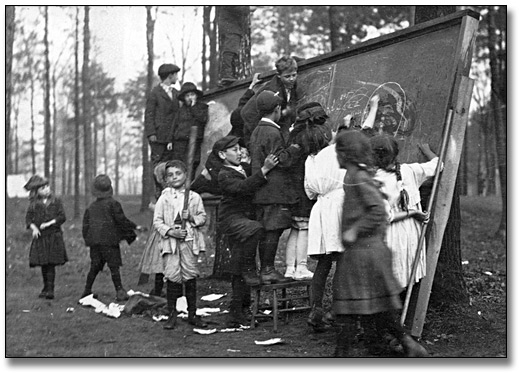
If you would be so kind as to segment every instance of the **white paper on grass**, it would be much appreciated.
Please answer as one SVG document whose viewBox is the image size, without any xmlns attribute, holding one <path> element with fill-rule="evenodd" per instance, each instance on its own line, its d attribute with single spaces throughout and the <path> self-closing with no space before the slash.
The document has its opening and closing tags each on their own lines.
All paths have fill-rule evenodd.
<svg viewBox="0 0 522 373">
<path fill-rule="evenodd" d="M 201 300 L 206 301 L 214 301 L 219 299 L 225 296 L 225 294 L 210 294 L 201 297 Z"/>
<path fill-rule="evenodd" d="M 255 341 L 255 344 L 260 345 L 272 345 L 276 344 L 283 343 L 283 340 L 280 338 L 274 338 L 264 341 Z"/>
</svg>

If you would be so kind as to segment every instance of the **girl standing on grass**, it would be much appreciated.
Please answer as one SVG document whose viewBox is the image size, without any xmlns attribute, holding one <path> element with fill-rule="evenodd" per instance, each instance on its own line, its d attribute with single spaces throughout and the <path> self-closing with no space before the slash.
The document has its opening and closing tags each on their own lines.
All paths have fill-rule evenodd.
<svg viewBox="0 0 522 373">
<path fill-rule="evenodd" d="M 40 266 L 42 274 L 44 286 L 39 296 L 41 298 L 50 299 L 54 299 L 55 270 L 55 266 L 65 264 L 68 260 L 62 233 L 61 225 L 65 222 L 66 218 L 63 206 L 61 200 L 52 194 L 49 185 L 48 180 L 38 175 L 33 175 L 23 188 L 30 192 L 29 197 L 30 202 L 26 215 L 26 226 L 32 230 L 32 235 L 33 239 L 31 244 L 29 258 L 30 268 Z"/>
<path fill-rule="evenodd" d="M 373 163 L 372 151 L 368 137 L 359 131 L 350 130 L 339 134 L 336 139 L 336 150 L 340 166 L 346 170 L 344 185 L 345 194 L 342 218 L 342 241 L 346 251 L 339 256 L 333 282 L 333 309 L 341 326 L 334 356 L 348 358 L 350 347 L 356 335 L 356 323 L 359 319 L 363 324 L 375 322 L 380 333 L 390 333 L 400 341 L 407 357 L 429 356 L 426 350 L 419 344 L 404 330 L 399 321 L 401 305 L 399 294 L 402 289 L 393 274 L 391 250 L 386 246 L 385 238 L 388 221 L 388 216 L 382 195 L 370 171 Z"/>
</svg>

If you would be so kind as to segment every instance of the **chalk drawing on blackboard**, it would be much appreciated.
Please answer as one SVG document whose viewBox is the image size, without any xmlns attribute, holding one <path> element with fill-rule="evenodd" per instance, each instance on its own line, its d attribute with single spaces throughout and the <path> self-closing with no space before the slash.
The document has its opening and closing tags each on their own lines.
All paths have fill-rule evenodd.
<svg viewBox="0 0 522 373">
<path fill-rule="evenodd" d="M 380 131 L 387 133 L 399 138 L 409 137 L 412 133 L 415 127 L 417 114 L 415 104 L 407 95 L 405 91 L 399 83 L 395 82 L 386 82 L 378 86 L 369 96 L 370 98 L 378 94 L 379 102 L 374 127 Z M 367 117 L 369 110 L 369 104 L 370 100 L 368 99 L 366 106 L 363 112 L 363 118 Z"/>
<path fill-rule="evenodd" d="M 299 99 L 298 106 L 310 102 L 319 102 L 324 107 L 326 106 L 330 90 L 331 83 L 333 78 L 333 69 L 332 64 L 312 71 L 304 72 L 299 74 L 299 86 L 304 87 L 305 94 Z"/>
</svg>

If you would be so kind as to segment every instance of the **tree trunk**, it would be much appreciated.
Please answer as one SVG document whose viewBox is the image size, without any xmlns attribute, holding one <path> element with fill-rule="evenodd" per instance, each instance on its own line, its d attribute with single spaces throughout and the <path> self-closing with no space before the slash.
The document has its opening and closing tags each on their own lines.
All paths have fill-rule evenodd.
<svg viewBox="0 0 522 373">
<path fill-rule="evenodd" d="M 84 167 L 85 203 L 86 207 L 89 204 L 91 184 L 93 179 L 92 175 L 94 166 L 93 164 L 92 139 L 91 112 L 90 87 L 89 68 L 90 40 L 89 17 L 90 7 L 85 5 L 84 10 L 83 58 L 82 75 L 82 115 L 84 134 Z"/>
<path fill-rule="evenodd" d="M 239 54 L 238 79 L 244 79 L 252 75 L 251 52 L 251 23 L 250 16 L 248 15 L 242 20 L 245 24 L 245 30 L 247 30 L 241 39 L 241 46 Z"/>
<path fill-rule="evenodd" d="M 44 144 L 44 174 L 47 179 L 50 179 L 51 146 L 51 126 L 50 119 L 51 121 L 50 100 L 50 71 L 49 52 L 48 29 L 48 6 L 44 6 L 44 58 L 45 63 L 44 74 Z"/>
<path fill-rule="evenodd" d="M 80 218 L 80 114 L 79 91 L 79 8 L 76 6 L 75 33 L 75 63 L 74 98 L 74 108 L 75 138 L 74 142 L 75 146 L 74 181 L 74 219 Z"/>
<path fill-rule="evenodd" d="M 57 104 L 56 99 L 57 101 L 56 92 L 56 78 L 53 72 L 53 77 L 51 81 L 52 83 L 52 89 L 53 101 L 52 105 L 53 109 L 53 120 L 51 142 L 51 146 L 52 150 L 51 155 L 51 188 L 54 192 L 56 189 L 56 159 L 57 155 L 56 148 L 56 138 L 58 121 L 57 118 Z"/>
<path fill-rule="evenodd" d="M 102 132 L 102 145 L 103 149 L 104 167 L 104 174 L 108 174 L 108 170 L 107 149 L 107 141 L 106 137 L 107 125 L 106 116 L 105 112 L 102 112 L 102 127 L 103 125 Z"/>
<path fill-rule="evenodd" d="M 140 211 L 146 211 L 151 200 L 152 188 L 152 179 L 153 177 L 151 164 L 149 160 L 149 149 L 148 140 L 143 130 L 142 141 L 142 164 L 143 168 L 142 181 L 142 194 Z M 154 72 L 153 73 L 154 59 L 154 45 L 153 41 L 154 37 L 154 32 L 155 20 L 152 15 L 152 6 L 146 6 L 147 15 L 146 22 L 146 41 L 148 57 L 147 72 L 147 84 L 146 88 L 147 96 L 149 95 L 152 89 Z"/>
<path fill-rule="evenodd" d="M 489 56 L 491 75 L 491 101 L 493 105 L 494 121 L 496 129 L 496 147 L 498 158 L 498 166 L 500 181 L 503 208 L 500 223 L 496 235 L 505 241 L 506 237 L 507 195 L 507 157 L 506 153 L 507 143 L 507 128 L 506 115 L 507 93 L 506 54 L 505 46 L 506 44 L 506 34 L 505 29 L 499 29 L 500 33 L 496 34 L 500 24 L 506 24 L 502 22 L 497 22 L 497 18 L 506 19 L 506 7 L 500 6 L 498 11 L 492 6 L 490 6 L 487 18 L 488 26 L 488 40 Z"/>
<path fill-rule="evenodd" d="M 330 36 L 331 51 L 334 51 L 338 49 L 342 46 L 341 43 L 340 29 L 341 25 L 339 19 L 336 8 L 336 6 L 329 6 L 328 9 L 329 24 L 330 32 L 329 36 Z"/>
<path fill-rule="evenodd" d="M 438 302 L 454 302 L 459 303 L 468 301 L 468 297 L 462 270 L 460 239 L 460 229 L 461 225 L 460 216 L 460 206 L 459 183 L 457 178 L 449 216 L 442 242 L 430 298 L 430 305 L 437 305 Z M 415 24 L 428 21 L 432 19 L 450 14 L 456 11 L 456 6 L 416 6 L 415 13 Z"/>
<path fill-rule="evenodd" d="M 215 88 L 218 84 L 219 76 L 219 58 L 217 48 L 217 17 L 215 17 L 212 23 L 212 27 L 210 31 L 209 37 L 210 41 L 209 70 L 209 89 Z"/>
<path fill-rule="evenodd" d="M 202 60 L 201 58 L 202 66 L 202 90 L 205 91 L 208 89 L 208 80 L 207 63 L 208 59 L 207 54 L 207 38 L 210 34 L 210 18 L 211 6 L 203 6 L 203 33 L 202 40 Z"/>
<path fill-rule="evenodd" d="M 5 105 L 6 113 L 5 111 L 6 143 L 7 166 L 6 173 L 7 175 L 11 174 L 13 170 L 13 166 L 11 150 L 11 115 L 12 81 L 12 72 L 13 50 L 15 27 L 15 6 L 5 6 L 6 34 L 6 42 L 5 57 L 6 55 L 5 78 L 6 88 Z"/>
<path fill-rule="evenodd" d="M 36 161 L 35 140 L 34 134 L 35 130 L 34 109 L 34 96 L 35 92 L 34 83 L 34 77 L 32 73 L 29 73 L 30 79 L 30 107 L 31 129 L 31 138 L 30 142 L 31 150 L 31 157 L 32 173 L 36 175 Z M 32 66 L 32 61 L 31 64 Z"/>
</svg>

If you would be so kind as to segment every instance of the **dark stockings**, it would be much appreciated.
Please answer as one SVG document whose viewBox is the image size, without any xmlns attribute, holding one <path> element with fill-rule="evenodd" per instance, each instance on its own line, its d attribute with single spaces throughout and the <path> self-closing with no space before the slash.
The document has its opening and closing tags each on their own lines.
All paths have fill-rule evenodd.
<svg viewBox="0 0 522 373">
<path fill-rule="evenodd" d="M 274 267 L 275 265 L 275 259 L 277 252 L 279 239 L 284 230 L 273 230 L 271 231 L 266 231 L 265 239 L 260 242 L 260 254 L 261 268 Z"/>
</svg>

